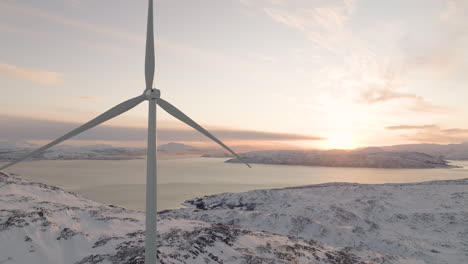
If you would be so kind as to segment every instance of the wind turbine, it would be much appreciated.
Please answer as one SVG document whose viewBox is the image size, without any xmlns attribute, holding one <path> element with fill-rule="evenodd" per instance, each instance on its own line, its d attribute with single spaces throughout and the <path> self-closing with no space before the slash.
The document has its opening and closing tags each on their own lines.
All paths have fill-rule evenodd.
<svg viewBox="0 0 468 264">
<path fill-rule="evenodd" d="M 198 131 L 218 144 L 227 150 L 244 163 L 250 168 L 251 166 L 247 163 L 235 152 L 177 108 L 160 97 L 161 93 L 158 89 L 153 89 L 153 83 L 155 67 L 154 39 L 153 26 L 153 0 L 149 0 L 148 10 L 146 43 L 145 60 L 145 74 L 146 88 L 143 94 L 130 99 L 119 104 L 93 119 L 49 143 L 37 149 L 15 161 L 0 167 L 0 171 L 29 158 L 81 133 L 117 116 L 133 108 L 148 99 L 149 104 L 148 121 L 147 158 L 146 200 L 146 218 L 145 257 L 145 263 L 148 264 L 156 263 L 157 259 L 156 240 L 157 187 L 157 171 L 156 148 L 156 105 L 158 105 L 171 115 Z"/>
</svg>

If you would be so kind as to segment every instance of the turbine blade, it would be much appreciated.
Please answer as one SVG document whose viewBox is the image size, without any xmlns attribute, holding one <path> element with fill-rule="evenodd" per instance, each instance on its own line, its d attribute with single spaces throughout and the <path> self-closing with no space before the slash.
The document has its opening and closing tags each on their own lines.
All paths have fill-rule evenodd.
<svg viewBox="0 0 468 264">
<path fill-rule="evenodd" d="M 215 142 L 231 153 L 238 159 L 241 161 L 250 168 L 251 168 L 251 166 L 241 158 L 238 154 L 228 147 L 218 139 L 190 118 L 174 106 L 161 98 L 158 98 L 156 101 L 158 105 L 162 108 L 167 112 L 176 118 L 190 126 L 201 133 Z"/>
<path fill-rule="evenodd" d="M 145 72 L 146 90 L 152 89 L 155 69 L 155 58 L 154 43 L 153 20 L 153 0 L 149 0 L 147 23 L 146 49 L 145 54 Z"/>
<path fill-rule="evenodd" d="M 147 98 L 143 94 L 134 98 L 128 100 L 110 109 L 97 117 L 77 128 L 60 137 L 49 143 L 37 149 L 15 161 L 5 165 L 0 168 L 2 170 L 22 161 L 23 161 L 32 156 L 48 149 L 55 145 L 56 145 L 87 130 L 92 128 L 127 111 L 131 109 L 139 104 Z"/>
</svg>

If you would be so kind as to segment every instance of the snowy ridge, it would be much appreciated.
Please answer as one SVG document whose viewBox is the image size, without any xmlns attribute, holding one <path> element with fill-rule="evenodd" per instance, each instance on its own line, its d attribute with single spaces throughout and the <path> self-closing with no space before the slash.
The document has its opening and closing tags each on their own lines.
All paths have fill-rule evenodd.
<svg viewBox="0 0 468 264">
<path fill-rule="evenodd" d="M 128 210 L 119 207 L 102 205 L 52 186 L 27 182 L 0 172 L 0 263 L 5 264 L 60 264 L 123 263 L 132 264 L 144 262 L 144 213 Z M 259 263 L 281 264 L 292 263 L 298 264 L 315 263 L 402 263 L 400 258 L 365 250 L 358 250 L 347 247 L 331 247 L 310 239 L 308 240 L 261 231 L 251 230 L 242 227 L 208 221 L 193 220 L 180 218 L 177 210 L 160 213 L 158 226 L 160 246 L 158 253 L 161 263 L 187 264 L 216 263 L 250 264 Z M 186 211 L 182 211 L 181 216 L 185 216 Z"/>
<path fill-rule="evenodd" d="M 432 263 L 437 264 L 468 263 L 468 179 L 402 184 L 380 184 L 330 183 L 281 189 L 252 191 L 243 193 L 228 193 L 204 197 L 187 201 L 188 208 L 167 212 L 165 215 L 181 217 L 188 219 L 219 222 L 238 226 L 252 230 L 273 232 L 284 235 L 302 238 L 306 240 L 313 239 L 335 247 L 350 246 L 359 249 L 371 250 L 382 254 L 401 257 L 410 263 Z"/>
</svg>

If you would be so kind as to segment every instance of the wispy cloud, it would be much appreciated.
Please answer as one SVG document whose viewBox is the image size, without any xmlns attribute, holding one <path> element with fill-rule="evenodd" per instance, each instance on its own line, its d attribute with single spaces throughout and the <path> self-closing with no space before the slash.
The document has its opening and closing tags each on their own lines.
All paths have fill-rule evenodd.
<svg viewBox="0 0 468 264">
<path fill-rule="evenodd" d="M 90 23 L 51 13 L 41 9 L 15 3 L 4 3 L 0 2 L 0 8 L 27 15 L 52 22 L 79 29 L 85 31 L 95 33 L 109 37 L 143 43 L 145 36 L 98 24 Z M 231 56 L 211 50 L 195 48 L 186 44 L 178 43 L 158 37 L 156 44 L 159 48 L 167 49 L 176 53 L 182 53 L 195 58 L 205 60 L 212 62 L 220 62 L 223 64 L 239 64 L 244 66 L 244 68 L 250 68 L 254 67 L 251 63 L 235 56 Z M 121 56 L 126 54 L 127 50 L 117 45 L 106 43 L 101 43 L 85 41 L 81 41 L 80 44 L 88 48 L 92 48 L 101 51 L 109 52 Z M 79 5 L 80 0 L 75 3 Z M 0 23 L 0 31 L 2 27 Z M 8 30 L 7 26 L 4 30 Z"/>
<path fill-rule="evenodd" d="M 353 53 L 345 59 L 343 65 L 327 69 L 322 75 L 327 77 L 334 86 L 345 88 L 354 98 L 355 103 L 372 105 L 383 104 L 389 102 L 401 101 L 400 108 L 416 112 L 447 113 L 456 109 L 433 103 L 424 97 L 415 93 L 409 92 L 410 88 L 407 82 L 409 69 L 405 64 L 382 58 L 370 50 L 361 49 L 357 52 Z"/>
<path fill-rule="evenodd" d="M 24 5 L 10 3 L 0 2 L 0 9 L 8 10 L 26 15 L 35 17 L 43 19 L 49 21 L 77 28 L 83 30 L 113 37 L 130 40 L 137 41 L 143 41 L 144 37 L 130 32 L 126 32 L 109 27 L 88 23 L 78 20 L 54 14 L 48 12 L 41 9 Z"/>
<path fill-rule="evenodd" d="M 70 5 L 72 5 L 74 7 L 79 7 L 81 4 L 82 0 L 71 0 L 69 1 Z"/>
<path fill-rule="evenodd" d="M 466 23 L 466 8 L 468 8 L 468 2 L 464 0 L 442 0 L 442 1 L 445 5 L 445 9 L 440 13 L 439 18 L 441 22 L 449 24 L 462 24 Z"/>
<path fill-rule="evenodd" d="M 345 26 L 346 21 L 356 8 L 356 1 L 350 0 L 344 0 L 342 1 L 328 1 L 321 5 L 315 2 L 308 8 L 303 8 L 294 10 L 288 9 L 281 5 L 270 3 L 270 6 L 261 8 L 266 14 L 275 21 L 300 31 L 304 33 L 313 43 L 322 48 L 332 51 L 336 51 L 337 47 L 343 45 L 342 41 L 347 37 Z"/>
<path fill-rule="evenodd" d="M 62 74 L 60 73 L 47 71 L 39 69 L 30 68 L 24 67 L 8 64 L 0 63 L 0 74 L 21 79 L 43 84 L 56 84 L 61 82 L 62 78 Z"/>
<path fill-rule="evenodd" d="M 65 122 L 45 120 L 14 116 L 8 116 L 0 115 L 0 123 L 9 125 L 2 128 L 2 132 L 0 140 L 50 140 L 80 125 L 78 124 Z M 304 140 L 322 140 L 322 137 L 289 133 L 277 133 L 265 131 L 261 131 L 230 129 L 221 129 L 210 129 L 211 132 L 222 140 L 231 141 L 251 141 L 254 143 L 257 141 L 281 141 Z M 86 140 L 133 141 L 146 140 L 147 132 L 145 128 L 119 127 L 109 126 L 102 125 L 92 129 L 75 138 L 78 140 Z M 162 141 L 186 141 L 191 142 L 196 141 L 205 142 L 209 140 L 197 132 L 192 130 L 169 128 L 158 128 L 158 139 Z"/>
<path fill-rule="evenodd" d="M 432 104 L 427 101 L 421 96 L 411 93 L 398 92 L 394 90 L 387 88 L 371 88 L 361 92 L 360 96 L 357 101 L 366 103 L 371 104 L 381 103 L 394 100 L 406 100 L 410 102 L 403 106 L 412 111 L 419 112 L 447 112 L 454 109 L 446 107 Z"/>
<path fill-rule="evenodd" d="M 407 66 L 417 70 L 429 71 L 433 74 L 440 75 L 435 77 L 445 77 L 458 72 L 464 80 L 464 74 L 468 68 L 466 57 L 459 55 L 464 54 L 468 43 L 468 20 L 466 16 L 468 8 L 468 1 L 462 0 L 441 0 L 446 7 L 440 11 L 438 25 L 435 29 L 434 37 L 431 44 L 427 47 L 413 46 L 409 42 L 408 54 L 406 60 Z"/>
<path fill-rule="evenodd" d="M 442 144 L 459 143 L 463 142 L 468 141 L 468 129 L 460 128 L 452 128 L 444 129 L 437 125 L 432 124 L 428 125 L 405 125 L 389 126 L 385 129 L 398 131 L 401 130 L 406 131 L 406 133 L 399 135 L 402 137 L 418 143 L 437 143 Z"/>
<path fill-rule="evenodd" d="M 0 25 L 0 32 L 9 33 L 23 33 L 23 34 L 27 32 L 27 33 L 31 33 L 29 32 L 28 32 L 24 29 L 14 25 L 3 23 L 5 22 L 1 22 Z"/>
<path fill-rule="evenodd" d="M 385 129 L 392 130 L 407 130 L 424 129 L 438 129 L 440 128 L 436 125 L 399 125 L 395 126 L 389 126 L 385 127 Z"/>
<path fill-rule="evenodd" d="M 384 102 L 397 99 L 403 99 L 422 100 L 422 98 L 421 97 L 414 94 L 409 93 L 405 93 L 393 91 L 389 89 L 381 88 L 373 88 L 375 89 L 370 89 L 366 90 L 361 93 L 361 99 L 366 102 L 366 103 L 371 104 L 382 102 Z"/>
<path fill-rule="evenodd" d="M 389 56 L 384 53 L 379 53 L 371 46 L 376 43 L 368 41 L 359 34 L 367 34 L 352 27 L 349 23 L 353 18 L 359 5 L 358 1 L 349 0 L 309 1 L 309 4 L 299 0 L 289 2 L 289 5 L 276 4 L 270 1 L 265 0 L 254 3 L 248 1 L 249 6 L 254 6 L 261 9 L 270 19 L 301 32 L 318 47 L 338 57 L 341 61 L 335 65 L 328 65 L 323 67 L 319 85 L 323 84 L 354 94 L 355 102 L 367 104 L 377 104 L 392 101 L 402 101 L 405 109 L 416 112 L 424 112 L 447 113 L 454 109 L 433 103 L 426 95 L 422 95 L 412 92 L 412 88 L 408 81 L 413 73 L 421 71 L 434 73 L 451 74 L 467 67 L 465 58 L 460 55 L 467 43 L 468 23 L 466 19 L 466 11 L 468 7 L 468 2 L 463 0 L 443 0 L 447 7 L 440 14 L 441 27 L 432 29 L 437 32 L 431 40 L 432 44 L 424 45 L 417 41 L 413 41 L 408 32 L 408 27 L 397 21 L 390 21 L 370 27 L 374 34 L 385 38 L 385 45 L 391 46 L 391 52 L 396 52 L 395 56 Z M 406 51 L 407 47 L 412 47 L 410 52 Z"/>
<path fill-rule="evenodd" d="M 88 96 L 78 96 L 73 98 L 76 98 L 74 99 L 89 101 L 95 101 L 99 99 L 98 97 Z"/>
<path fill-rule="evenodd" d="M 440 131 L 444 133 L 446 134 L 453 135 L 468 135 L 468 129 L 452 128 L 450 129 L 444 129 Z"/>
</svg>

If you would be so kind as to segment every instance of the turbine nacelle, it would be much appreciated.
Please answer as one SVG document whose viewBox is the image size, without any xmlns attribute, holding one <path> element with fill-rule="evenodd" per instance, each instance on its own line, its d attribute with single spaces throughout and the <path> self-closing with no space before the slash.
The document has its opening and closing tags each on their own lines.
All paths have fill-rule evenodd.
<svg viewBox="0 0 468 264">
<path fill-rule="evenodd" d="M 146 98 L 146 100 L 149 100 L 156 99 L 160 98 L 161 93 L 159 89 L 147 89 L 149 90 L 145 90 L 143 94 Z"/>
</svg>

